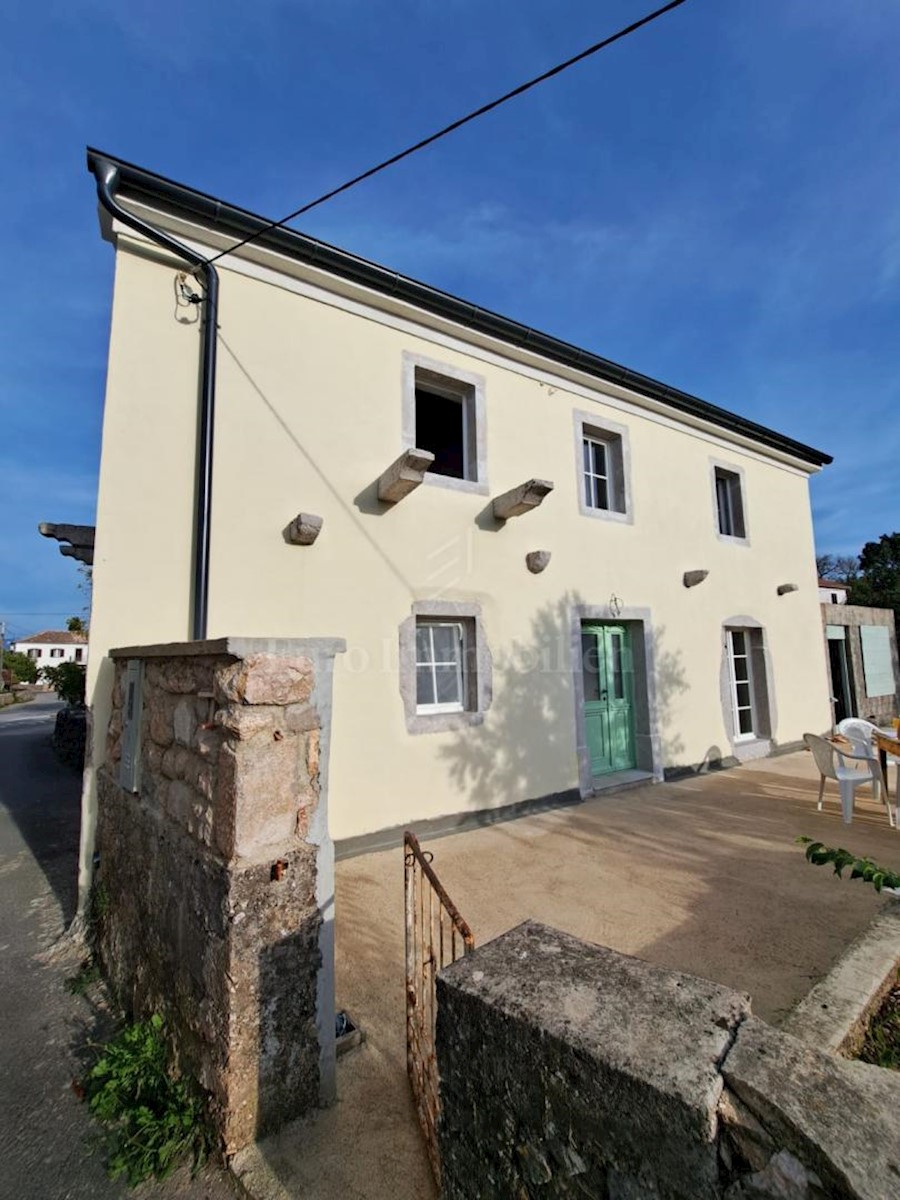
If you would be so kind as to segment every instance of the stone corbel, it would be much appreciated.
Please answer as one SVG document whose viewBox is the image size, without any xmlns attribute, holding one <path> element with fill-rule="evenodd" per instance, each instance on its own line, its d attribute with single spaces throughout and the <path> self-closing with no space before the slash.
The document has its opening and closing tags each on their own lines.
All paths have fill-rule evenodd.
<svg viewBox="0 0 900 1200">
<path fill-rule="evenodd" d="M 778 586 L 776 590 L 778 596 L 780 596 L 794 592 L 799 590 L 798 584 L 793 583 L 786 583 Z"/>
<path fill-rule="evenodd" d="M 323 524 L 323 517 L 314 514 L 300 513 L 289 525 L 284 532 L 285 539 L 292 545 L 312 545 L 319 535 Z"/>
<path fill-rule="evenodd" d="M 691 588 L 698 585 L 706 579 L 709 573 L 708 570 L 702 569 L 686 571 L 683 576 L 683 583 L 685 588 Z"/>
<path fill-rule="evenodd" d="M 538 574 L 544 571 L 549 563 L 551 558 L 551 552 L 548 550 L 537 550 L 526 553 L 526 565 L 528 570 L 534 574 Z"/>
<path fill-rule="evenodd" d="M 430 452 L 415 448 L 409 448 L 379 477 L 377 490 L 378 500 L 387 503 L 396 503 L 422 484 L 425 473 L 434 462 L 434 455 Z"/>
<path fill-rule="evenodd" d="M 37 526 L 41 535 L 68 544 L 58 547 L 63 556 L 72 557 L 89 566 L 93 564 L 95 530 L 94 526 L 67 524 L 58 524 L 42 522 Z"/>
<path fill-rule="evenodd" d="M 537 508 L 554 487 L 553 481 L 539 479 L 532 479 L 493 499 L 492 507 L 495 519 L 504 521 Z"/>
</svg>

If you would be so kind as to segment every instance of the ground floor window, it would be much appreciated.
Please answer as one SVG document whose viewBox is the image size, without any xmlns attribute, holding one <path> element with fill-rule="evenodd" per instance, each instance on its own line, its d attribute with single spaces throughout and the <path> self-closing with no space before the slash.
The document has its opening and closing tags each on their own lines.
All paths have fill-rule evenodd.
<svg viewBox="0 0 900 1200">
<path fill-rule="evenodd" d="M 492 663 L 478 602 L 434 600 L 413 602 L 411 615 L 402 622 L 399 629 L 399 685 L 408 732 L 416 734 L 450 732 L 482 723 L 492 697 Z"/>
<path fill-rule="evenodd" d="M 755 737 L 756 727 L 753 698 L 753 677 L 748 630 L 728 630 L 729 657 L 731 666 L 732 699 L 734 718 L 735 740 L 742 740 Z"/>
<path fill-rule="evenodd" d="M 466 625 L 463 621 L 442 621 L 418 618 L 416 622 L 416 690 L 417 712 L 424 713 L 461 712 L 465 710 L 470 670 L 468 662 Z"/>
</svg>

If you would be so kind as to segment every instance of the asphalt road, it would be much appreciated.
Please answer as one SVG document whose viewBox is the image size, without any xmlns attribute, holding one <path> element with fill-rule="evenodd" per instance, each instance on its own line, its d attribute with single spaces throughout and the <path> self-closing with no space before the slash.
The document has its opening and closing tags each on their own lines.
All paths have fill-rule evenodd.
<svg viewBox="0 0 900 1200">
<path fill-rule="evenodd" d="M 61 705 L 53 698 L 41 697 L 26 705 L 0 710 L 0 1200 L 101 1200 L 128 1195 L 143 1200 L 233 1200 L 242 1194 L 229 1173 L 211 1165 L 193 1181 L 185 1170 L 162 1183 L 145 1184 L 136 1192 L 106 1176 L 95 1124 L 72 1090 L 72 1080 L 82 1072 L 88 1045 L 110 1028 L 110 1016 L 96 1000 L 70 994 L 64 982 L 78 970 L 79 956 L 62 936 L 75 911 L 81 781 L 79 773 L 56 762 L 50 743 L 54 717 Z"/>
</svg>

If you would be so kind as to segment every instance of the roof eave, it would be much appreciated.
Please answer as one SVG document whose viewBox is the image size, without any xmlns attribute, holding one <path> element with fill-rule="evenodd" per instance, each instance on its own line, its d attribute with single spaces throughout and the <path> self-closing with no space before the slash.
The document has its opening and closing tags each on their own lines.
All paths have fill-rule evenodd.
<svg viewBox="0 0 900 1200">
<path fill-rule="evenodd" d="M 833 462 L 832 456 L 687 393 L 578 347 L 292 229 L 270 229 L 267 219 L 92 148 L 87 148 L 88 164 L 102 157 L 118 166 L 123 193 L 170 207 L 224 235 L 239 240 L 256 233 L 255 243 L 396 299 L 403 300 L 430 313 L 607 382 L 643 394 L 678 412 L 698 418 L 761 445 L 819 468 Z"/>
</svg>

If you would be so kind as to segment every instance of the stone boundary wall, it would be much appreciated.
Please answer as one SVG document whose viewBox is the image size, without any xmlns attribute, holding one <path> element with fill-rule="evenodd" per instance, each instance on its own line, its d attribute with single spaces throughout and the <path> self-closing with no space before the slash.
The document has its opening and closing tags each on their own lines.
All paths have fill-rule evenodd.
<svg viewBox="0 0 900 1200">
<path fill-rule="evenodd" d="M 720 985 L 589 944 L 534 922 L 527 922 L 445 969 L 438 978 L 437 1056 L 441 1082 L 440 1143 L 444 1200 L 513 1200 L 563 1198 L 610 1200 L 879 1200 L 900 1194 L 900 1077 L 893 1072 L 832 1056 L 752 1017 L 749 998 Z"/>
<path fill-rule="evenodd" d="M 327 768 L 333 657 L 344 645 L 332 640 L 219 639 L 215 641 L 112 651 L 115 673 L 106 760 L 98 775 L 97 865 L 92 907 L 100 957 L 108 981 L 126 1011 L 139 1018 L 155 1012 L 163 1014 L 178 1060 L 210 1094 L 212 1119 L 228 1154 L 334 1096 L 333 849 L 327 831 Z M 127 790 L 121 764 L 129 742 L 122 699 L 131 663 L 140 662 L 135 791 Z"/>
</svg>

